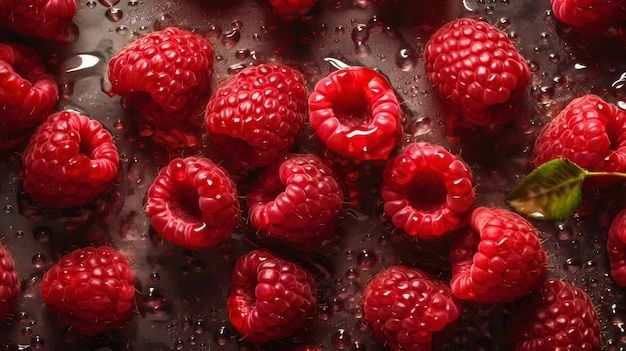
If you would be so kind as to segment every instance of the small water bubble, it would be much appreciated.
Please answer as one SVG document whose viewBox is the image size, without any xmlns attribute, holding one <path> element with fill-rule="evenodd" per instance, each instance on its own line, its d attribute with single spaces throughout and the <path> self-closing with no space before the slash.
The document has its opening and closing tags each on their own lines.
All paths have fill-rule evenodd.
<svg viewBox="0 0 626 351">
<path fill-rule="evenodd" d="M 511 20 L 510 19 L 506 17 L 501 17 L 497 22 L 497 27 L 504 30 L 510 28 L 511 24 Z"/>
<path fill-rule="evenodd" d="M 169 304 L 168 300 L 162 297 L 160 292 L 156 287 L 151 287 L 146 290 L 145 298 L 142 304 L 141 308 L 151 321 L 157 320 L 162 321 L 169 320 Z"/>
<path fill-rule="evenodd" d="M 37 268 L 42 268 L 46 266 L 47 264 L 47 259 L 45 255 L 43 253 L 39 252 L 32 257 L 31 261 L 34 267 Z"/>
<path fill-rule="evenodd" d="M 28 312 L 23 311 L 19 311 L 16 316 L 16 320 L 21 323 L 27 322 L 26 321 L 29 317 Z"/>
<path fill-rule="evenodd" d="M 329 304 L 325 302 L 320 302 L 322 303 L 318 303 L 318 311 L 317 316 L 320 320 L 325 321 L 329 320 L 333 313 L 333 308 Z"/>
<path fill-rule="evenodd" d="M 369 20 L 367 24 L 367 27 L 370 33 L 374 34 L 378 34 L 381 33 L 384 29 L 384 22 L 377 15 L 373 15 Z"/>
<path fill-rule="evenodd" d="M 184 341 L 182 339 L 178 339 L 175 341 L 174 348 L 174 349 L 179 351 L 184 349 Z"/>
<path fill-rule="evenodd" d="M 232 29 L 239 30 L 241 30 L 242 29 L 244 24 L 243 23 L 242 21 L 236 20 L 237 21 L 233 21 L 231 24 Z"/>
<path fill-rule="evenodd" d="M 123 121 L 119 119 L 115 121 L 113 125 L 114 129 L 118 130 L 119 131 L 123 130 L 125 127 L 125 125 Z"/>
<path fill-rule="evenodd" d="M 342 350 L 348 349 L 350 346 L 352 342 L 352 337 L 350 333 L 346 330 L 344 329 L 338 329 L 332 336 L 331 340 L 331 344 L 337 349 Z"/>
<path fill-rule="evenodd" d="M 160 274 L 158 272 L 154 272 L 150 274 L 150 280 L 154 282 L 158 282 L 160 279 Z"/>
<path fill-rule="evenodd" d="M 240 60 L 243 60 L 249 57 L 250 55 L 250 50 L 248 49 L 240 49 L 235 52 L 235 57 Z"/>
<path fill-rule="evenodd" d="M 262 39 L 260 35 L 261 34 L 256 33 L 255 32 L 252 36 L 253 41 L 257 43 L 259 43 L 263 40 Z"/>
<path fill-rule="evenodd" d="M 231 333 L 228 328 L 224 327 L 226 326 L 222 326 L 216 330 L 213 337 L 214 342 L 220 346 L 226 346 L 230 343 L 231 337 Z"/>
<path fill-rule="evenodd" d="M 33 329 L 30 327 L 27 326 L 23 328 L 21 332 L 22 332 L 22 335 L 27 336 L 32 336 L 33 332 Z"/>
<path fill-rule="evenodd" d="M 494 7 L 490 5 L 485 7 L 485 13 L 488 15 L 492 15 L 494 12 Z"/>
<path fill-rule="evenodd" d="M 561 58 L 559 54 L 557 53 L 550 53 L 549 56 L 549 60 L 553 63 L 558 64 L 561 60 Z"/>
<path fill-rule="evenodd" d="M 200 335 L 205 333 L 206 331 L 206 325 L 207 325 L 206 321 L 202 318 L 198 318 L 195 323 L 194 328 L 194 333 Z"/>
<path fill-rule="evenodd" d="M 335 34 L 341 36 L 343 36 L 345 34 L 346 30 L 344 26 L 340 25 L 335 28 Z"/>
<path fill-rule="evenodd" d="M 42 243 L 47 243 L 50 241 L 53 234 L 53 229 L 49 227 L 45 226 L 38 226 L 33 229 L 33 235 L 37 242 Z"/>
<path fill-rule="evenodd" d="M 92 9 L 96 7 L 97 5 L 96 1 L 90 0 L 88 1 L 87 1 L 85 5 L 86 5 L 87 8 Z"/>
<path fill-rule="evenodd" d="M 119 0 L 98 0 L 100 4 L 104 5 L 102 6 L 111 7 L 116 5 L 121 1 Z"/>
<path fill-rule="evenodd" d="M 139 4 L 139 0 L 128 0 L 128 6 L 137 6 Z"/>
<path fill-rule="evenodd" d="M 6 205 L 3 210 L 5 214 L 9 214 L 13 213 L 13 207 L 10 205 Z"/>
<path fill-rule="evenodd" d="M 409 71 L 413 69 L 417 66 L 418 60 L 418 56 L 416 52 L 412 49 L 408 48 L 403 48 L 397 53 L 395 62 L 397 67 L 404 71 Z"/>
<path fill-rule="evenodd" d="M 105 13 L 105 18 L 113 22 L 118 22 L 122 19 L 123 15 L 123 11 L 119 8 L 115 7 L 110 7 L 112 8 L 107 9 Z"/>
<path fill-rule="evenodd" d="M 359 272 L 356 268 L 352 267 L 349 267 L 345 274 L 346 278 L 351 279 L 355 279 L 359 277 Z"/>
<path fill-rule="evenodd" d="M 115 30 L 115 32 L 119 35 L 128 35 L 130 31 L 129 28 L 123 25 L 119 25 Z"/>
<path fill-rule="evenodd" d="M 231 48 L 238 44 L 241 38 L 241 32 L 238 30 L 234 29 L 224 33 L 224 34 L 222 38 L 222 44 L 223 44 L 225 48 Z"/>
<path fill-rule="evenodd" d="M 40 336 L 36 336 L 32 338 L 30 343 L 31 347 L 35 350 L 39 350 L 43 349 L 44 345 L 45 344 L 43 339 Z"/>
<path fill-rule="evenodd" d="M 351 36 L 352 40 L 356 43 L 362 43 L 366 42 L 369 38 L 369 32 L 367 29 L 367 25 L 363 24 L 359 24 L 353 28 Z"/>
<path fill-rule="evenodd" d="M 568 258 L 563 265 L 564 270 L 569 273 L 574 273 L 578 271 L 581 267 L 582 266 L 582 262 L 578 259 L 574 258 Z"/>
<path fill-rule="evenodd" d="M 165 13 L 155 20 L 153 24 L 153 28 L 155 31 L 159 31 L 172 26 L 176 26 L 176 21 L 174 17 L 170 14 Z"/>
<path fill-rule="evenodd" d="M 549 40 L 549 34 L 546 32 L 542 32 L 540 35 L 540 41 L 545 44 L 547 44 Z"/>
<path fill-rule="evenodd" d="M 374 267 L 377 261 L 377 258 L 375 253 L 369 250 L 365 249 L 364 248 L 359 254 L 357 258 L 357 262 L 360 266 L 362 270 L 368 270 Z"/>
<path fill-rule="evenodd" d="M 19 230 L 15 232 L 15 238 L 20 239 L 22 239 L 24 237 L 25 233 L 23 231 Z"/>
</svg>

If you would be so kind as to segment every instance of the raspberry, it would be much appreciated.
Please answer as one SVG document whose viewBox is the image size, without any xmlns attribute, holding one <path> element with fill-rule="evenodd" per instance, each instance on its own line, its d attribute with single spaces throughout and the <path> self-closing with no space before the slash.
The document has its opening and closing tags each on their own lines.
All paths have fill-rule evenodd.
<svg viewBox="0 0 626 351">
<path fill-rule="evenodd" d="M 472 211 L 470 219 L 470 229 L 457 233 L 453 239 L 450 250 L 450 258 L 452 269 L 451 289 L 458 299 L 487 304 L 511 302 L 518 299 L 542 283 L 545 277 L 547 256 L 541 245 L 536 230 L 530 222 L 514 212 L 499 208 L 478 207 Z"/>
<path fill-rule="evenodd" d="M 246 198 L 251 225 L 260 231 L 261 240 L 265 242 L 277 242 L 288 247 L 304 250 L 317 248 L 321 243 L 335 232 L 342 208 L 343 198 L 343 192 L 338 184 L 330 167 L 324 164 L 320 158 L 313 154 L 286 154 L 279 163 L 264 170 L 252 187 Z"/>
<path fill-rule="evenodd" d="M 591 171 L 626 172 L 626 114 L 616 106 L 606 102 L 596 95 L 586 94 L 569 102 L 567 106 L 543 128 L 536 140 L 530 162 L 532 166 L 537 167 L 546 162 L 561 157 L 567 159 L 581 167 Z M 595 179 L 584 182 L 586 187 L 605 187 L 615 182 L 613 178 L 601 177 L 600 179 Z"/>
<path fill-rule="evenodd" d="M 459 228 L 465 224 L 471 208 L 475 201 L 476 197 L 472 182 L 473 177 L 469 166 L 446 150 L 444 147 L 423 142 L 409 144 L 401 153 L 388 161 L 383 174 L 383 182 L 381 190 L 386 215 L 390 217 L 393 225 L 403 230 L 410 235 L 425 239 L 441 236 Z"/>
<path fill-rule="evenodd" d="M 135 293 L 135 276 L 129 265 L 127 258 L 121 253 L 107 246 L 95 248 L 91 247 L 76 250 L 60 258 L 43 276 L 41 293 L 44 301 L 49 310 L 56 315 L 60 324 L 74 328 L 83 335 L 93 335 L 113 329 L 124 324 L 132 317 Z"/>
<path fill-rule="evenodd" d="M 58 87 L 52 75 L 48 73 L 39 53 L 32 48 L 16 43 L 0 43 L 0 107 L 0 132 L 12 132 L 31 127 L 46 120 L 58 101 Z"/>
<path fill-rule="evenodd" d="M 626 286 L 626 210 L 621 210 L 613 219 L 608 233 L 607 246 L 608 255 L 612 277 L 619 286 Z"/>
<path fill-rule="evenodd" d="M 8 0 L 0 2 L 0 25 L 4 24 L 14 31 L 28 35 L 48 39 L 56 39 L 63 38 L 67 29 L 71 26 L 73 18 L 77 10 L 76 0 Z"/>
<path fill-rule="evenodd" d="M 276 12 L 286 19 L 293 19 L 298 17 L 304 14 L 312 8 L 316 4 L 316 0 L 270 0 L 271 5 L 272 5 Z"/>
<path fill-rule="evenodd" d="M 626 19 L 626 2 L 619 0 L 605 1 L 607 0 L 551 0 L 551 5 L 554 15 L 558 20 L 579 30 L 584 31 L 599 31 L 605 29 L 611 25 Z"/>
<path fill-rule="evenodd" d="M 592 302 L 589 297 L 584 291 L 558 279 L 551 278 L 545 281 L 540 289 L 534 293 L 532 300 L 517 306 L 512 310 L 511 317 L 507 326 L 508 334 L 511 340 L 515 344 L 515 351 L 573 350 L 598 350 L 600 342 L 600 327 L 597 313 Z"/>
<path fill-rule="evenodd" d="M 262 64 L 245 68 L 220 86 L 212 95 L 206 107 L 205 122 L 208 129 L 208 137 L 214 143 L 221 153 L 243 172 L 252 168 L 271 165 L 284 155 L 300 135 L 305 119 L 307 90 L 301 73 L 285 65 Z"/>
<path fill-rule="evenodd" d="M 14 262 L 10 254 L 2 244 L 0 244 L 0 320 L 4 319 L 15 304 L 15 302 L 20 293 L 21 288 L 17 273 L 16 272 Z"/>
<path fill-rule="evenodd" d="M 506 34 L 489 24 L 482 21 L 468 18 L 463 18 L 449 22 L 436 31 L 425 46 L 424 55 L 428 77 L 439 96 L 446 100 L 461 116 L 466 123 L 481 126 L 505 124 L 513 115 L 510 110 L 513 102 L 521 96 L 530 81 L 530 73 L 525 60 L 519 53 Z"/>
<path fill-rule="evenodd" d="M 151 224 L 155 231 L 165 239 L 181 246 L 192 249 L 214 246 L 227 239 L 235 229 L 238 223 L 239 215 L 239 205 L 237 191 L 235 185 L 225 170 L 208 159 L 196 157 L 188 157 L 183 159 L 176 158 L 160 171 L 148 191 L 146 211 L 151 220 Z"/>
<path fill-rule="evenodd" d="M 207 93 L 213 69 L 213 48 L 205 38 L 198 34 L 186 30 L 173 27 L 168 27 L 160 31 L 153 32 L 127 45 L 110 60 L 108 67 L 108 76 L 111 83 L 113 92 L 125 98 L 126 104 L 140 111 L 138 122 L 148 122 L 154 131 L 158 143 L 163 143 L 169 150 L 197 146 L 201 121 L 198 117 L 198 109 L 203 106 L 202 101 Z M 195 127 L 196 133 L 188 132 Z"/>
<path fill-rule="evenodd" d="M 398 98 L 391 85 L 385 77 L 375 71 L 365 67 L 350 67 L 332 72 L 324 78 L 318 81 L 309 97 L 309 118 L 311 126 L 319 138 L 328 148 L 347 158 L 354 158 L 360 160 L 374 160 L 387 159 L 402 133 L 401 111 Z"/>
<path fill-rule="evenodd" d="M 364 316 L 374 336 L 386 344 L 392 350 L 428 351 L 433 349 L 433 341 L 444 331 L 458 319 L 462 311 L 462 304 L 452 293 L 449 287 L 429 274 L 417 269 L 404 266 L 392 266 L 374 275 L 368 282 L 363 292 L 363 308 Z"/>
<path fill-rule="evenodd" d="M 281 338 L 288 336 L 303 326 L 307 319 L 314 317 L 316 310 L 316 298 L 317 292 L 314 280 L 311 275 L 297 264 L 281 258 L 277 257 L 267 250 L 255 250 L 239 258 L 233 271 L 227 304 L 230 321 L 244 339 L 254 343 L 261 343 Z"/>
<path fill-rule="evenodd" d="M 57 208 L 68 208 L 86 203 L 94 199 L 110 186 L 112 181 L 118 172 L 119 162 L 119 156 L 111 135 L 99 122 L 73 111 L 61 111 L 50 115 L 46 121 L 38 127 L 35 133 L 31 138 L 23 154 L 22 164 L 24 169 L 23 178 L 23 186 L 27 193 L 35 200 L 45 205 Z"/>
</svg>

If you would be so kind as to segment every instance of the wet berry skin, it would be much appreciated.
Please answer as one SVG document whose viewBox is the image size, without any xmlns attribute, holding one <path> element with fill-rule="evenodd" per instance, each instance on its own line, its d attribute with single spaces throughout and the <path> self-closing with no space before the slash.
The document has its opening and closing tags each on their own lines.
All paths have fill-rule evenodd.
<svg viewBox="0 0 626 351">
<path fill-rule="evenodd" d="M 385 214 L 389 216 L 393 225 L 401 229 L 409 235 L 425 239 L 442 236 L 465 225 L 471 208 L 475 201 L 476 197 L 472 182 L 473 176 L 469 166 L 448 151 L 444 147 L 423 142 L 418 142 L 406 146 L 399 154 L 388 161 L 383 172 L 383 183 L 381 189 Z"/>
<path fill-rule="evenodd" d="M 129 265 L 127 258 L 121 253 L 108 246 L 102 246 L 97 248 L 89 247 L 75 250 L 59 259 L 43 276 L 41 291 L 42 297 L 48 309 L 55 314 L 60 324 L 73 328 L 83 335 L 93 335 L 113 329 L 123 325 L 132 317 L 135 294 L 135 276 Z"/>
<path fill-rule="evenodd" d="M 239 220 L 239 202 L 236 188 L 228 173 L 221 167 L 215 164 L 209 158 L 195 157 L 188 157 L 183 159 L 177 158 L 161 169 L 147 193 L 146 211 L 151 221 L 151 225 L 157 233 L 165 239 L 183 247 L 191 249 L 198 249 L 214 246 L 229 238 L 236 228 Z"/>
<path fill-rule="evenodd" d="M 73 111 L 68 110 L 54 113 L 43 123 L 37 128 L 35 133 L 30 139 L 22 156 L 23 180 L 22 184 L 26 192 L 35 200 L 45 205 L 57 208 L 69 208 L 89 202 L 105 191 L 111 184 L 118 172 L 119 164 L 119 156 L 110 133 L 97 121 Z"/>
<path fill-rule="evenodd" d="M 0 321 L 4 319 L 13 307 L 20 293 L 21 289 L 14 261 L 11 255 L 0 242 Z"/>
<path fill-rule="evenodd" d="M 311 275 L 297 264 L 285 259 L 279 258 L 266 249 L 252 251 L 238 259 L 233 271 L 227 304 L 230 321 L 240 334 L 242 339 L 255 343 L 262 343 L 286 337 L 290 335 L 303 326 L 306 320 L 314 318 L 316 311 L 316 301 L 317 292 L 314 279 Z"/>
<path fill-rule="evenodd" d="M 448 22 L 434 33 L 425 46 L 424 55 L 428 77 L 437 94 L 451 105 L 464 121 L 470 124 L 484 127 L 505 124 L 513 115 L 511 106 L 524 92 L 530 81 L 530 73 L 525 59 L 520 54 L 505 33 L 485 22 L 469 18 L 462 18 Z"/>
<path fill-rule="evenodd" d="M 515 301 L 540 285 L 546 277 L 547 254 L 543 249 L 534 226 L 518 214 L 502 208 L 478 207 L 471 212 L 469 228 L 455 233 L 450 249 L 450 258 L 452 270 L 451 288 L 455 296 L 462 300 L 485 304 L 504 303 Z"/>
<path fill-rule="evenodd" d="M 245 68 L 220 85 L 212 95 L 207 105 L 204 120 L 208 130 L 208 137 L 224 157 L 227 169 L 232 169 L 245 174 L 255 168 L 271 165 L 287 153 L 301 134 L 306 116 L 306 102 L 307 92 L 302 73 L 285 65 L 269 64 L 260 64 Z"/>
<path fill-rule="evenodd" d="M 626 172 L 626 113 L 613 104 L 604 101 L 601 97 L 593 94 L 587 94 L 572 100 L 551 120 L 544 127 L 536 139 L 530 161 L 532 166 L 537 167 L 546 162 L 558 158 L 565 158 L 585 169 L 592 171 L 621 172 Z M 585 187 L 605 187 L 615 182 L 616 178 L 601 177 L 584 182 Z"/>
<path fill-rule="evenodd" d="M 28 35 L 46 39 L 62 39 L 72 23 L 73 18 L 77 11 L 77 4 L 75 0 L 9 0 L 0 2 L 0 24 L 4 24 L 8 27 L 17 32 Z"/>
<path fill-rule="evenodd" d="M 619 0 L 605 1 L 607 0 L 551 0 L 550 3 L 555 17 L 560 21 L 581 31 L 590 32 L 601 31 L 618 22 L 626 19 L 626 2 Z"/>
<path fill-rule="evenodd" d="M 613 219 L 609 229 L 607 243 L 607 250 L 610 266 L 612 276 L 615 282 L 620 286 L 626 286 L 626 210 L 621 210 Z"/>
<path fill-rule="evenodd" d="M 393 351 L 405 350 L 422 351 L 437 349 L 432 343 L 438 338 L 437 334 L 455 323 L 461 314 L 463 307 L 461 302 L 452 293 L 449 287 L 429 274 L 417 269 L 399 265 L 388 267 L 375 275 L 370 279 L 364 289 L 363 296 L 363 306 L 364 318 L 367 322 L 374 336 L 387 345 Z"/>
<path fill-rule="evenodd" d="M 343 204 L 343 192 L 331 168 L 323 162 L 321 158 L 313 154 L 287 154 L 276 165 L 266 168 L 252 186 L 246 198 L 250 223 L 259 231 L 257 235 L 261 241 L 272 245 L 282 246 L 296 250 L 308 250 L 317 249 L 323 241 L 330 237 L 335 231 L 338 225 Z"/>
<path fill-rule="evenodd" d="M 531 300 L 523 302 L 513 308 L 507 327 L 507 334 L 516 351 L 589 350 L 599 350 L 600 342 L 600 327 L 597 312 L 589 296 L 581 289 L 573 286 L 569 283 L 555 278 L 550 278 L 533 294 Z"/>
<path fill-rule="evenodd" d="M 308 100 L 309 104 L 309 121 L 317 136 L 329 149 L 336 152 L 345 158 L 361 160 L 384 160 L 388 158 L 402 132 L 402 118 L 399 100 L 388 80 L 381 74 L 371 69 L 364 67 L 349 67 L 332 72 L 317 82 Z"/>
</svg>

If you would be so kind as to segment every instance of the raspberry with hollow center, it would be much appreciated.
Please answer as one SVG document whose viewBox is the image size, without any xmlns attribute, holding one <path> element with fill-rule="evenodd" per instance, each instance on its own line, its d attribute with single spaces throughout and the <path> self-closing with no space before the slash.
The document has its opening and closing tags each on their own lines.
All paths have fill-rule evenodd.
<svg viewBox="0 0 626 351">
<path fill-rule="evenodd" d="M 233 271 L 227 305 L 231 323 L 238 331 L 243 339 L 256 343 L 261 343 L 285 337 L 302 327 L 306 320 L 314 317 L 316 310 L 316 299 L 317 293 L 314 278 L 297 264 L 278 257 L 266 250 L 255 250 L 239 258 Z"/>
<path fill-rule="evenodd" d="M 418 142 L 407 146 L 401 153 L 388 161 L 383 174 L 382 194 L 384 210 L 391 219 L 392 224 L 412 236 L 417 236 L 424 239 L 441 236 L 459 228 L 465 224 L 470 210 L 475 201 L 476 197 L 472 182 L 473 177 L 469 166 L 442 147 L 424 142 Z"/>
<path fill-rule="evenodd" d="M 520 298 L 542 283 L 546 274 L 547 255 L 543 249 L 534 226 L 519 214 L 500 208 L 478 207 L 471 212 L 469 229 L 457 233 L 453 239 L 450 250 L 450 258 L 452 269 L 451 289 L 459 299 L 486 304 L 511 302 Z"/>
<path fill-rule="evenodd" d="M 148 191 L 146 209 L 153 229 L 166 240 L 190 249 L 197 249 L 216 245 L 225 240 L 234 232 L 239 220 L 239 205 L 237 191 L 235 185 L 225 170 L 207 158 L 193 157 L 188 157 L 183 159 L 179 158 L 173 160 L 160 171 Z"/>
<path fill-rule="evenodd" d="M 31 137 L 22 157 L 23 172 L 23 186 L 26 191 L 33 199 L 51 207 L 60 208 L 67 208 L 83 204 L 94 199 L 109 187 L 118 172 L 119 164 L 119 156 L 111 135 L 99 122 L 88 117 L 73 111 L 60 111 L 49 116 L 47 120 L 37 128 L 35 134 Z"/>
<path fill-rule="evenodd" d="M 386 78 L 374 70 L 364 67 L 349 67 L 332 72 L 318 82 L 309 97 L 309 121 L 319 139 L 330 149 L 347 158 L 354 158 L 360 160 L 374 160 L 387 159 L 402 133 L 402 125 L 400 103 L 391 85 Z"/>
</svg>

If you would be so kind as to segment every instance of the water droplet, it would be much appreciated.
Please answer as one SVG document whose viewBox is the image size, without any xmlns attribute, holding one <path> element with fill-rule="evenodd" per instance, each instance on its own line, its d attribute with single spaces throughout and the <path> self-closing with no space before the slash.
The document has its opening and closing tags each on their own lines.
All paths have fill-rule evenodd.
<svg viewBox="0 0 626 351">
<path fill-rule="evenodd" d="M 332 308 L 328 303 L 324 302 L 318 302 L 318 310 L 317 317 L 321 320 L 325 321 L 329 320 L 333 313 L 333 309 Z"/>
<path fill-rule="evenodd" d="M 123 121 L 119 119 L 115 121 L 113 125 L 116 130 L 120 131 L 124 129 L 125 127 L 124 121 Z"/>
<path fill-rule="evenodd" d="M 233 29 L 225 33 L 224 34 L 222 38 L 222 44 L 223 44 L 225 48 L 231 48 L 238 44 L 241 38 L 241 34 L 239 30 L 237 30 Z"/>
<path fill-rule="evenodd" d="M 23 323 L 27 320 L 29 316 L 28 313 L 24 311 L 19 311 L 16 316 L 16 320 L 21 323 Z"/>
<path fill-rule="evenodd" d="M 241 30 L 243 27 L 243 22 L 238 20 L 231 22 L 231 28 L 235 30 Z"/>
<path fill-rule="evenodd" d="M 184 348 L 184 341 L 181 339 L 177 339 L 175 342 L 174 349 L 177 350 L 183 350 Z"/>
<path fill-rule="evenodd" d="M 158 289 L 154 287 L 149 287 L 145 295 L 145 298 L 141 306 L 142 310 L 149 320 L 156 321 L 164 321 L 170 319 L 169 312 L 169 303 L 167 299 L 162 297 Z"/>
<path fill-rule="evenodd" d="M 43 339 L 39 336 L 34 336 L 36 337 L 32 338 L 30 344 L 33 349 L 38 350 L 43 349 L 44 345 L 45 344 Z"/>
<path fill-rule="evenodd" d="M 110 7 L 117 5 L 120 1 L 121 0 L 98 0 L 103 6 Z"/>
<path fill-rule="evenodd" d="M 399 68 L 403 71 L 409 71 L 413 69 L 417 66 L 418 60 L 418 56 L 416 52 L 412 49 L 408 48 L 403 48 L 397 53 L 395 62 L 398 68 Z"/>
<path fill-rule="evenodd" d="M 242 60 L 243 60 L 249 57 L 250 55 L 250 50 L 248 49 L 240 49 L 236 51 L 235 56 L 237 59 Z"/>
<path fill-rule="evenodd" d="M 158 282 L 160 279 L 160 274 L 158 272 L 154 272 L 150 274 L 150 277 L 151 281 L 156 282 Z"/>
<path fill-rule="evenodd" d="M 22 239 L 23 238 L 25 233 L 23 231 L 19 230 L 15 232 L 15 238 L 20 239 Z"/>
<path fill-rule="evenodd" d="M 119 26 L 115 29 L 115 31 L 116 33 L 120 35 L 128 35 L 130 31 L 129 28 L 123 25 Z"/>
<path fill-rule="evenodd" d="M 96 7 L 97 5 L 96 1 L 90 0 L 91 1 L 87 1 L 85 5 L 86 5 L 87 8 L 92 9 Z"/>
<path fill-rule="evenodd" d="M 355 279 L 359 277 L 359 272 L 356 268 L 352 267 L 349 267 L 345 274 L 346 278 L 351 279 Z"/>
<path fill-rule="evenodd" d="M 216 330 L 214 334 L 213 339 L 215 343 L 221 346 L 226 346 L 230 343 L 231 337 L 231 332 L 224 326 L 222 326 Z"/>
<path fill-rule="evenodd" d="M 351 37 L 354 42 L 358 44 L 363 43 L 367 41 L 369 37 L 369 32 L 367 29 L 367 25 L 365 24 L 359 24 L 353 28 L 352 32 Z"/>
<path fill-rule="evenodd" d="M 31 261 L 34 267 L 37 268 L 42 268 L 46 266 L 47 264 L 47 259 L 45 255 L 43 253 L 39 252 L 32 257 Z"/>
<path fill-rule="evenodd" d="M 337 349 L 342 350 L 348 349 L 350 346 L 352 342 L 352 337 L 350 333 L 344 329 L 338 329 L 337 332 L 332 335 L 331 342 L 333 346 Z"/>
<path fill-rule="evenodd" d="M 340 25 L 335 28 L 335 35 L 336 33 L 339 37 L 340 36 L 344 35 L 346 31 L 344 26 L 343 26 Z"/>
<path fill-rule="evenodd" d="M 5 214 L 9 214 L 13 213 L 13 207 L 10 205 L 6 205 L 3 210 Z"/>
<path fill-rule="evenodd" d="M 26 326 L 26 327 L 23 328 L 21 332 L 22 332 L 22 335 L 27 336 L 31 336 L 33 333 L 33 331 L 31 327 Z"/>
<path fill-rule="evenodd" d="M 105 18 L 113 22 L 117 22 L 121 20 L 123 16 L 123 11 L 120 9 L 116 7 L 112 7 L 108 9 L 107 9 L 105 13 Z"/>
<path fill-rule="evenodd" d="M 45 226 L 40 226 L 33 229 L 33 235 L 37 242 L 42 243 L 47 243 L 50 241 L 53 234 L 53 229 L 49 227 Z"/>
<path fill-rule="evenodd" d="M 220 26 L 215 24 L 213 24 L 209 26 L 208 31 L 206 36 L 207 40 L 213 43 L 217 42 L 221 36 L 222 34 L 222 30 Z"/>
<path fill-rule="evenodd" d="M 359 254 L 357 258 L 357 262 L 360 266 L 362 270 L 368 270 L 374 267 L 377 261 L 377 258 L 375 253 L 370 251 L 371 250 L 363 249 Z"/>
<path fill-rule="evenodd" d="M 578 271 L 581 268 L 582 264 L 580 260 L 575 258 L 568 258 L 563 265 L 564 270 L 569 273 L 574 273 Z"/>
<path fill-rule="evenodd" d="M 139 4 L 139 0 L 129 0 L 128 2 L 128 6 L 137 6 Z"/>
<path fill-rule="evenodd" d="M 200 335 L 205 333 L 206 331 L 206 326 L 207 324 L 205 320 L 201 318 L 199 318 L 195 323 L 194 329 L 194 333 Z"/>
</svg>

